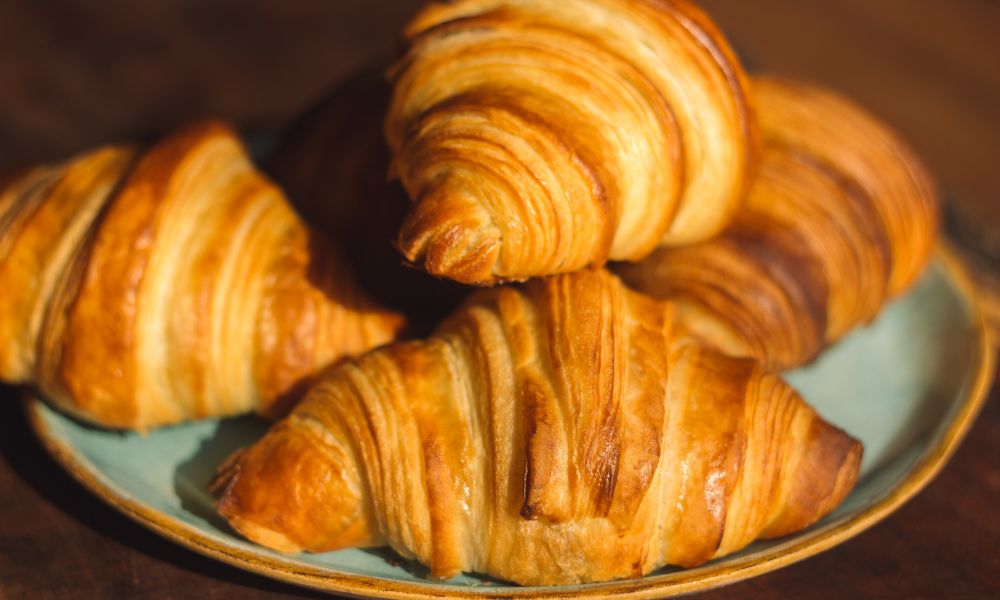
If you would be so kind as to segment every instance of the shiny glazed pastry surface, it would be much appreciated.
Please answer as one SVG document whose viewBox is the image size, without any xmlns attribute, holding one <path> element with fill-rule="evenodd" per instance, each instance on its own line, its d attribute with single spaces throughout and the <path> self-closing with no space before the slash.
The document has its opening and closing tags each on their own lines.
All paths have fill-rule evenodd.
<svg viewBox="0 0 1000 600">
<path fill-rule="evenodd" d="M 565 272 L 611 260 L 639 260 L 661 244 L 676 245 L 701 241 L 715 234 L 730 221 L 743 196 L 757 153 L 756 123 L 747 104 L 747 85 L 742 69 L 720 32 L 705 14 L 685 0 L 460 0 L 431 3 L 412 21 L 404 34 L 409 47 L 390 74 L 395 88 L 384 126 L 393 158 L 393 169 L 415 204 L 400 229 L 399 245 L 406 258 L 434 274 L 467 283 L 483 284 Z"/>
<path fill-rule="evenodd" d="M 327 373 L 290 415 L 275 425 L 261 441 L 229 458 L 213 484 L 221 513 L 243 536 L 286 553 L 388 544 L 402 555 L 420 560 L 439 578 L 470 570 L 531 586 L 638 577 L 666 564 L 693 566 L 740 549 L 755 539 L 784 535 L 807 526 L 833 509 L 854 485 L 861 457 L 861 444 L 823 420 L 785 383 L 744 359 L 731 358 L 693 345 L 675 326 L 672 305 L 629 291 L 608 272 L 586 270 L 511 287 L 494 288 L 477 293 L 427 340 L 390 345 L 344 363 Z"/>
<path fill-rule="evenodd" d="M 661 249 L 637 264 L 616 268 L 629 285 L 643 292 L 677 301 L 681 320 L 705 342 L 733 355 L 754 357 L 770 368 L 789 368 L 807 362 L 850 329 L 873 319 L 887 300 L 901 294 L 924 271 L 936 242 L 938 212 L 935 188 L 922 163 L 900 138 L 864 110 L 836 94 L 801 83 L 762 77 L 753 81 L 753 96 L 764 139 L 763 159 L 745 205 L 731 226 L 716 240 L 683 248 Z"/>
<path fill-rule="evenodd" d="M 59 165 L 30 169 L 7 179 L 0 190 L 0 375 L 8 383 L 36 383 L 55 403 L 84 419 L 105 426 L 140 429 L 202 417 L 231 415 L 256 410 L 266 414 L 278 414 L 318 370 L 346 354 L 360 352 L 392 339 L 402 319 L 374 306 L 360 293 L 338 255 L 301 223 L 279 190 L 256 171 L 234 134 L 225 125 L 205 122 L 170 136 L 143 153 L 131 147 L 108 147 L 78 156 Z"/>
</svg>

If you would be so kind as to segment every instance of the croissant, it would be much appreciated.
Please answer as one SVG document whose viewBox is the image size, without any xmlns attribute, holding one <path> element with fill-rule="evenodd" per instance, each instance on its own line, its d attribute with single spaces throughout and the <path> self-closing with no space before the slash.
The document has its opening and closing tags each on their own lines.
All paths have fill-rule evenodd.
<svg viewBox="0 0 1000 600">
<path fill-rule="evenodd" d="M 425 563 L 436 578 L 473 570 L 527 585 L 563 584 L 639 576 L 667 563 L 690 566 L 736 551 L 756 538 L 780 536 L 807 526 L 834 508 L 855 484 L 862 449 L 859 443 L 820 418 L 789 386 L 746 359 L 731 358 L 692 344 L 675 327 L 672 305 L 630 291 L 606 271 L 586 270 L 513 287 L 503 286 L 478 292 L 428 340 L 388 345 L 328 371 L 292 413 L 254 445 L 235 454 L 221 468 L 212 486 L 221 514 L 245 537 L 282 552 L 326 551 L 353 546 L 389 545 L 402 555 Z"/>
<path fill-rule="evenodd" d="M 56 404 L 84 419 L 105 426 L 143 429 L 199 417 L 229 415 L 255 410 L 277 415 L 319 369 L 346 354 L 360 352 L 392 339 L 402 323 L 399 316 L 376 307 L 359 291 L 339 257 L 301 223 L 280 192 L 254 169 L 235 135 L 223 124 L 205 123 L 182 130 L 142 153 L 129 146 L 112 146 L 87 153 L 58 165 L 26 170 L 0 187 L 0 328 L 0 378 L 11 383 L 35 382 Z"/>
<path fill-rule="evenodd" d="M 938 218 L 935 188 L 923 165 L 906 144 L 876 119 L 846 99 L 800 82 L 760 77 L 753 82 L 754 100 L 765 143 L 759 171 L 744 206 L 729 229 L 718 239 L 691 247 L 662 249 L 637 264 L 620 266 L 617 270 L 629 285 L 643 292 L 675 300 L 682 320 L 701 340 L 736 356 L 750 356 L 772 368 L 789 368 L 812 360 L 823 348 L 857 325 L 871 321 L 886 301 L 904 292 L 923 271 L 935 246 Z"/>
<path fill-rule="evenodd" d="M 399 231 L 399 246 L 405 257 L 431 273 L 466 283 L 483 284 L 570 271 L 609 260 L 640 260 L 660 244 L 677 245 L 708 239 L 729 222 L 741 202 L 757 153 L 757 127 L 747 104 L 748 88 L 742 68 L 716 26 L 696 6 L 684 0 L 461 0 L 432 3 L 415 17 L 404 33 L 409 47 L 390 73 L 395 88 L 384 126 L 393 157 L 392 170 L 415 203 Z"/>
</svg>

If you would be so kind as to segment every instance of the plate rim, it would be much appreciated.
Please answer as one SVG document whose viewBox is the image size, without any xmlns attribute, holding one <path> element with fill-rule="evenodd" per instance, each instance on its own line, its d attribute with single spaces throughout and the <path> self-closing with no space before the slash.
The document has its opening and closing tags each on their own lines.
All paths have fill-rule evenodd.
<svg viewBox="0 0 1000 600">
<path fill-rule="evenodd" d="M 942 242 L 936 255 L 945 275 L 968 305 L 972 316 L 975 341 L 975 374 L 951 422 L 938 436 L 939 442 L 924 449 L 907 474 L 874 503 L 853 515 L 846 515 L 806 535 L 792 538 L 767 550 L 732 560 L 729 564 L 706 566 L 643 578 L 588 584 L 584 587 L 506 587 L 492 590 L 488 587 L 470 589 L 388 579 L 327 568 L 293 565 L 216 541 L 196 528 L 166 513 L 127 496 L 101 479 L 100 471 L 50 431 L 41 411 L 45 403 L 32 391 L 25 392 L 24 407 L 28 422 L 49 454 L 80 484 L 119 512 L 148 529 L 195 552 L 238 568 L 274 579 L 322 591 L 365 597 L 408 599 L 431 597 L 473 599 L 497 597 L 559 598 L 616 596 L 634 598 L 659 598 L 706 590 L 748 579 L 808 558 L 840 544 L 877 524 L 926 487 L 943 468 L 961 443 L 985 402 L 993 382 L 996 358 L 991 335 L 978 295 L 967 270 L 951 248 Z"/>
</svg>

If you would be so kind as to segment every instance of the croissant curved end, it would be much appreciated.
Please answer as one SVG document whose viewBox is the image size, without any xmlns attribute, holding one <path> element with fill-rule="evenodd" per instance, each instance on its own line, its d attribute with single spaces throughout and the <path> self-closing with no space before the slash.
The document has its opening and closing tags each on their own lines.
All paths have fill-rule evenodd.
<svg viewBox="0 0 1000 600">
<path fill-rule="evenodd" d="M 287 553 L 332 551 L 341 548 L 369 546 L 377 542 L 365 513 L 366 500 L 363 496 L 360 477 L 349 456 L 333 451 L 314 433 L 302 433 L 314 429 L 292 419 L 283 422 L 259 443 L 233 455 L 221 466 L 209 488 L 216 497 L 218 510 L 238 532 L 256 543 Z"/>
<path fill-rule="evenodd" d="M 856 483 L 863 453 L 863 447 L 861 443 L 835 426 L 817 417 L 808 431 L 798 463 L 793 469 L 790 488 L 786 494 L 783 509 L 761 534 L 762 539 L 781 537 L 806 528 L 841 504 Z"/>
<path fill-rule="evenodd" d="M 288 553 L 296 553 L 302 550 L 302 546 L 287 535 L 267 526 L 243 517 L 237 507 L 242 504 L 241 500 L 233 491 L 239 482 L 242 471 L 242 465 L 238 459 L 244 452 L 240 451 L 230 457 L 219 469 L 209 488 L 212 493 L 220 496 L 219 509 L 228 520 L 230 525 L 246 538 L 273 549 Z"/>
<path fill-rule="evenodd" d="M 450 186 L 439 186 L 420 200 L 405 221 L 400 231 L 399 246 L 407 260 L 421 266 L 435 276 L 446 277 L 462 283 L 476 285 L 493 283 L 497 280 L 496 269 L 500 256 L 501 232 L 493 223 L 488 213 L 474 198 L 455 190 Z"/>
</svg>

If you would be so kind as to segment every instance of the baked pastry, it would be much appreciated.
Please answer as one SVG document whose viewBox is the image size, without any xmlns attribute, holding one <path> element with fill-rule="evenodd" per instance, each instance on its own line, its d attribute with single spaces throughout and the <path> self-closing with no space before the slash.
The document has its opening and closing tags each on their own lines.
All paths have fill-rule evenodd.
<svg viewBox="0 0 1000 600">
<path fill-rule="evenodd" d="M 393 155 L 393 171 L 415 203 L 400 230 L 399 246 L 406 258 L 432 273 L 466 283 L 483 284 L 565 272 L 611 260 L 640 260 L 660 244 L 677 245 L 701 241 L 719 232 L 737 210 L 753 169 L 757 147 L 755 121 L 747 104 L 747 84 L 740 64 L 711 20 L 687 0 L 459 0 L 430 3 L 404 31 L 408 48 L 391 72 L 394 91 L 386 119 L 386 136 Z"/>
<path fill-rule="evenodd" d="M 395 240 L 410 203 L 398 182 L 388 182 L 389 153 L 382 134 L 383 124 L 391 90 L 381 70 L 371 70 L 359 74 L 340 85 L 292 125 L 282 136 L 277 148 L 268 160 L 267 170 L 310 226 L 321 231 L 343 249 L 342 256 L 350 262 L 363 288 L 384 304 L 407 315 L 409 333 L 426 336 L 473 288 L 452 281 L 433 277 L 405 262 L 396 247 Z"/>
<path fill-rule="evenodd" d="M 87 153 L 56 166 L 33 168 L 8 181 L 0 191 L 0 331 L 0 377 L 9 383 L 34 382 L 58 405 L 84 419 L 104 426 L 142 429 L 201 417 L 231 415 L 255 410 L 276 416 L 318 370 L 339 358 L 392 340 L 402 318 L 374 306 L 355 285 L 349 272 L 323 239 L 307 230 L 278 189 L 255 170 L 234 134 L 221 123 L 206 123 L 187 128 L 141 153 L 128 146 L 113 146 Z"/>
<path fill-rule="evenodd" d="M 904 292 L 924 270 L 935 246 L 938 218 L 935 188 L 923 165 L 905 143 L 875 118 L 851 102 L 828 91 L 798 82 L 760 77 L 753 82 L 755 105 L 765 143 L 760 169 L 743 208 L 730 228 L 718 239 L 691 247 L 662 249 L 635 265 L 621 265 L 617 270 L 629 285 L 643 292 L 674 300 L 687 327 L 702 340 L 732 355 L 749 356 L 772 368 L 788 368 L 807 362 L 853 327 L 872 320 L 886 301 Z"/>
<path fill-rule="evenodd" d="M 629 291 L 607 271 L 586 271 L 478 292 L 428 340 L 389 345 L 331 369 L 292 412 L 256 444 L 235 454 L 222 466 L 213 485 L 220 512 L 238 532 L 261 544 L 288 553 L 388 544 L 402 555 L 422 561 L 437 578 L 472 570 L 527 585 L 560 584 L 639 576 L 667 563 L 692 566 L 739 549 L 757 538 L 780 536 L 808 526 L 834 508 L 854 485 L 862 452 L 861 444 L 822 419 L 790 387 L 749 360 L 733 358 L 696 346 L 674 326 L 672 305 Z"/>
</svg>

